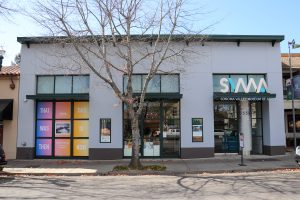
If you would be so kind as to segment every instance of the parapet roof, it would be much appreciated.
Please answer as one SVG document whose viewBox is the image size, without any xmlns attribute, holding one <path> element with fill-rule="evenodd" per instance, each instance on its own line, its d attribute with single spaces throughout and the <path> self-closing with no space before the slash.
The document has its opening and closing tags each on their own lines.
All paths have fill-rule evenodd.
<svg viewBox="0 0 300 200">
<path fill-rule="evenodd" d="M 201 41 L 208 42 L 206 41 L 225 42 L 238 42 L 238 46 L 240 42 L 271 42 L 273 46 L 276 42 L 280 42 L 284 40 L 284 35 L 198 35 L 200 34 L 190 35 L 183 34 L 181 35 L 173 35 L 172 41 Z M 45 37 L 17 37 L 17 41 L 22 44 L 27 44 L 27 45 L 31 44 L 52 43 L 57 43 L 62 41 L 68 44 L 69 37 L 63 36 L 47 36 Z M 131 39 L 138 41 L 154 41 L 158 35 L 132 35 Z M 77 39 L 88 41 L 94 39 L 92 36 L 82 36 Z M 167 39 L 169 35 L 160 35 L 161 39 Z M 100 39 L 101 39 L 101 36 L 95 36 Z M 121 39 L 123 36 L 117 36 Z M 108 35 L 107 38 L 112 37 Z"/>
</svg>

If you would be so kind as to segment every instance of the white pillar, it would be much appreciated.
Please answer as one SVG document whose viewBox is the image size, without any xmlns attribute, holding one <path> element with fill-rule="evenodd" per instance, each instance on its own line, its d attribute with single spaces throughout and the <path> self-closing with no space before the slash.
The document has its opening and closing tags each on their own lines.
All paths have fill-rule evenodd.
<svg viewBox="0 0 300 200">
<path fill-rule="evenodd" d="M 250 151 L 252 150 L 252 137 L 251 132 L 252 134 L 251 127 L 251 118 L 250 105 L 248 100 L 244 100 L 239 102 L 239 111 L 240 109 L 239 116 L 240 120 L 239 121 L 239 132 L 244 134 L 244 152 L 243 150 L 244 155 L 250 155 Z"/>
</svg>

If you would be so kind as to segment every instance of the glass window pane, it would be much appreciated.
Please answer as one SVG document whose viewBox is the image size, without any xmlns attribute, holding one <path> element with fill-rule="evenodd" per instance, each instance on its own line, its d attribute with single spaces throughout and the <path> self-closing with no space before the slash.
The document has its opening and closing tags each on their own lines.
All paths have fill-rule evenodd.
<svg viewBox="0 0 300 200">
<path fill-rule="evenodd" d="M 88 156 L 89 150 L 88 145 L 89 147 L 88 143 L 89 145 L 89 140 L 87 139 L 74 139 L 73 142 L 73 155 L 76 156 Z"/>
<path fill-rule="evenodd" d="M 245 93 L 245 88 L 243 87 L 247 87 L 248 84 L 247 79 L 247 75 L 231 75 L 230 78 L 230 84 L 231 92 L 234 93 L 234 92 L 237 93 Z M 243 84 L 244 82 L 244 86 Z"/>
<path fill-rule="evenodd" d="M 139 75 L 132 75 L 132 87 L 133 93 L 140 93 L 141 91 L 141 77 L 143 76 Z M 124 80 L 124 86 L 123 91 L 126 91 L 127 90 L 128 80 L 128 76 L 126 75 L 123 80 Z"/>
<path fill-rule="evenodd" d="M 36 156 L 52 156 L 52 140 L 50 139 L 37 139 L 36 142 Z"/>
<path fill-rule="evenodd" d="M 229 77 L 228 75 L 213 75 L 213 91 L 216 92 L 223 92 L 221 91 L 225 89 L 226 90 L 226 86 L 228 86 L 227 87 L 229 91 L 229 82 L 227 82 L 229 81 L 223 83 L 223 84 L 227 85 L 225 86 L 225 87 L 220 84 L 220 82 L 222 78 L 226 78 L 228 80 Z"/>
<path fill-rule="evenodd" d="M 55 139 L 55 156 L 70 156 L 70 139 Z"/>
<path fill-rule="evenodd" d="M 73 76 L 73 93 L 89 93 L 89 76 Z"/>
<path fill-rule="evenodd" d="M 88 119 L 89 117 L 89 102 L 74 102 L 74 118 L 77 119 Z"/>
<path fill-rule="evenodd" d="M 74 137 L 88 137 L 89 135 L 89 121 L 87 120 L 74 120 Z"/>
<path fill-rule="evenodd" d="M 37 93 L 40 94 L 50 94 L 54 93 L 54 76 L 39 76 L 37 79 L 38 83 L 37 84 Z"/>
<path fill-rule="evenodd" d="M 37 120 L 36 135 L 38 137 L 52 137 L 52 120 Z"/>
<path fill-rule="evenodd" d="M 167 93 L 178 93 L 179 91 L 179 76 L 177 75 L 161 75 L 161 92 L 164 93 L 164 92 Z"/>
<path fill-rule="evenodd" d="M 38 102 L 37 105 L 37 119 L 52 119 L 53 107 L 53 103 L 51 102 Z"/>
<path fill-rule="evenodd" d="M 67 93 L 71 93 L 72 85 L 72 77 L 70 76 L 56 76 L 55 79 L 55 92 L 56 94 Z"/>
<path fill-rule="evenodd" d="M 71 135 L 71 121 L 69 120 L 56 120 L 55 123 L 55 137 L 70 137 Z"/>
<path fill-rule="evenodd" d="M 253 79 L 255 84 L 256 84 L 256 87 L 258 87 L 259 83 L 260 83 L 261 79 L 264 79 L 264 75 L 249 75 L 248 77 L 248 81 L 250 81 L 250 79 Z M 256 88 L 252 85 L 254 84 L 252 82 L 249 92 L 257 92 L 257 90 L 258 88 Z M 261 89 L 260 87 L 260 92 L 265 92 L 266 88 L 262 85 Z"/>
<path fill-rule="evenodd" d="M 160 77 L 159 75 L 155 75 L 149 82 L 148 84 L 147 91 L 145 92 L 150 93 L 160 93 Z M 144 81 L 146 77 L 146 75 L 144 75 L 143 78 L 143 83 L 144 85 Z"/>
<path fill-rule="evenodd" d="M 56 102 L 55 117 L 57 119 L 70 119 L 71 117 L 71 102 Z"/>
</svg>

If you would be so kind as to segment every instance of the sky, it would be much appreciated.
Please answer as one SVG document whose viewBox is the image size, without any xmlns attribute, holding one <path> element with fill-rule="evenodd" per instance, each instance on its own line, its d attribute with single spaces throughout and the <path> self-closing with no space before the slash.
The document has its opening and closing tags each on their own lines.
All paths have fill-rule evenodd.
<svg viewBox="0 0 300 200">
<path fill-rule="evenodd" d="M 195 23 L 201 27 L 213 24 L 212 28 L 206 31 L 206 33 L 211 34 L 242 35 L 285 35 L 285 40 L 281 42 L 281 52 L 284 53 L 288 52 L 288 41 L 295 39 L 296 43 L 300 43 L 300 0 L 188 0 L 190 8 L 195 8 L 204 13 L 201 17 L 201 20 Z M 16 54 L 20 52 L 21 45 L 17 41 L 17 37 L 37 36 L 41 36 L 45 35 L 45 31 L 41 28 L 30 19 L 19 14 L 15 14 L 7 19 L 2 17 L 0 23 L 0 44 L 6 52 L 3 62 L 4 67 L 10 65 Z M 21 4 L 19 0 L 9 0 L 8 2 L 12 4 L 17 3 Z M 28 2 L 33 0 L 24 0 L 20 1 L 27 6 L 29 6 Z M 292 53 L 300 53 L 300 48 L 291 50 Z"/>
</svg>

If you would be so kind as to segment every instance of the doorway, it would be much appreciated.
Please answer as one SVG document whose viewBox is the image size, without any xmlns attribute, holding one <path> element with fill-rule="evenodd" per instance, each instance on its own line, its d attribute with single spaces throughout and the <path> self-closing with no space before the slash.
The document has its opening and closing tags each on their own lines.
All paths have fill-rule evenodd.
<svg viewBox="0 0 300 200">
<path fill-rule="evenodd" d="M 141 139 L 140 145 L 141 149 L 141 157 L 153 157 L 176 158 L 180 157 L 180 105 L 179 100 L 168 101 L 164 100 L 158 100 L 154 101 L 146 101 L 140 121 Z M 124 157 L 131 156 L 131 131 L 130 122 L 128 118 L 126 106 L 124 106 Z"/>
</svg>

